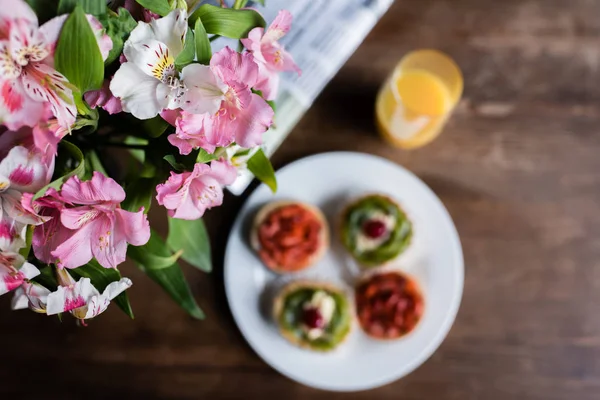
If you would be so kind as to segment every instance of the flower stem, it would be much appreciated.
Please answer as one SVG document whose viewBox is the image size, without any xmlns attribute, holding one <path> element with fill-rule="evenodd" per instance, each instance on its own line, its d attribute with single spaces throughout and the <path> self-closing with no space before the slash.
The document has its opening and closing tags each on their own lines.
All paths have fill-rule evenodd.
<svg viewBox="0 0 600 400">
<path fill-rule="evenodd" d="M 245 4 L 246 6 L 248 0 L 235 0 L 235 2 L 232 8 L 235 9 L 239 9 L 245 7 Z"/>
</svg>

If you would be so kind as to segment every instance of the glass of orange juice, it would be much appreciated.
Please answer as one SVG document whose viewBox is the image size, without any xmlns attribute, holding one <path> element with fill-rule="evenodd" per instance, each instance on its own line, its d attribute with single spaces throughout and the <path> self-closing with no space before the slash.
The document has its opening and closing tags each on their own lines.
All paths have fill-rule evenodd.
<svg viewBox="0 0 600 400">
<path fill-rule="evenodd" d="M 376 120 L 378 129 L 382 136 L 396 146 L 407 149 L 423 146 L 437 137 L 460 99 L 463 89 L 463 76 L 457 64 L 447 55 L 439 51 L 426 49 L 411 52 L 402 58 L 378 93 L 376 104 Z"/>
</svg>

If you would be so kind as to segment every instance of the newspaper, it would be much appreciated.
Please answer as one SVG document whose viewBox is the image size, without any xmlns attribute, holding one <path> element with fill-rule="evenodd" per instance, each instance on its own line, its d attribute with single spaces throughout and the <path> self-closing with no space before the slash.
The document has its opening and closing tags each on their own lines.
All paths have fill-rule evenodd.
<svg viewBox="0 0 600 400">
<path fill-rule="evenodd" d="M 282 143 L 293 128 L 310 107 L 319 94 L 352 54 L 392 3 L 392 0 L 266 0 L 266 7 L 255 5 L 269 24 L 273 20 L 280 9 L 288 9 L 294 17 L 291 31 L 280 41 L 291 54 L 302 71 L 300 77 L 295 73 L 283 73 L 276 105 L 275 127 L 264 134 L 264 152 L 270 157 Z M 229 191 L 236 195 L 242 194 L 254 177 L 247 171 L 243 171 L 233 185 L 228 187 Z"/>
</svg>

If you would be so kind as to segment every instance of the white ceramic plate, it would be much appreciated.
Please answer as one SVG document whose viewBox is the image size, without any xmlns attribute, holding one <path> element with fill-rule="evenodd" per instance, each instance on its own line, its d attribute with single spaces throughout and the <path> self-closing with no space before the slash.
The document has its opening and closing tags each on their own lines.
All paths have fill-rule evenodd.
<svg viewBox="0 0 600 400">
<path fill-rule="evenodd" d="M 440 345 L 454 321 L 462 294 L 464 274 L 463 258 L 459 238 L 450 216 L 436 195 L 418 178 L 400 166 L 382 158 L 360 153 L 336 152 L 316 155 L 297 161 L 277 171 L 279 190 L 274 196 L 264 184 L 257 188 L 250 196 L 241 211 L 230 235 L 225 260 L 225 284 L 228 300 L 234 317 L 241 331 L 254 350 L 271 366 L 288 377 L 308 386 L 332 391 L 353 391 L 369 389 L 391 382 L 409 373 L 423 363 Z M 394 262 L 393 266 L 413 276 L 420 284 L 424 292 L 425 308 L 423 317 L 413 332 L 399 340 L 388 342 L 370 339 L 356 324 L 347 341 L 334 352 L 322 354 L 294 347 L 281 336 L 270 317 L 271 301 L 278 287 L 291 279 L 308 278 L 329 281 L 343 287 L 352 295 L 352 286 L 360 273 L 358 268 L 342 249 L 336 232 L 337 216 L 347 202 L 370 191 L 387 194 L 399 202 L 413 223 L 414 236 L 410 247 Z M 252 219 L 259 208 L 270 201 L 292 199 L 311 203 L 321 208 L 327 217 L 333 232 L 331 250 L 316 264 L 307 270 L 293 275 L 280 276 L 266 269 L 249 246 L 248 237 Z"/>
</svg>

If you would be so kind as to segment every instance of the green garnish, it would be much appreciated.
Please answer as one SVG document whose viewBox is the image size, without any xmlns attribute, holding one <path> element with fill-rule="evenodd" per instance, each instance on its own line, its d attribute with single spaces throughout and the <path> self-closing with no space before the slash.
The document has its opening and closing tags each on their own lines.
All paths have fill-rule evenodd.
<svg viewBox="0 0 600 400">
<path fill-rule="evenodd" d="M 373 267 L 381 265 L 395 258 L 408 247 L 412 237 L 412 224 L 403 211 L 394 202 L 383 196 L 373 195 L 361 199 L 349 207 L 344 213 L 342 223 L 342 241 L 344 245 L 357 261 L 369 267 Z M 379 212 L 395 219 L 395 225 L 391 232 L 388 233 L 387 239 L 374 249 L 360 251 L 357 245 L 358 237 L 364 236 L 363 227 L 365 223 L 371 219 L 373 214 Z"/>
<path fill-rule="evenodd" d="M 300 288 L 297 290 L 287 294 L 283 300 L 283 305 L 279 320 L 280 325 L 283 329 L 292 334 L 302 342 L 307 343 L 314 349 L 325 351 L 334 349 L 343 340 L 350 330 L 351 326 L 351 316 L 350 307 L 346 297 L 339 293 L 321 288 Z M 303 327 L 302 318 L 303 308 L 305 304 L 309 302 L 317 291 L 323 291 L 333 298 L 336 306 L 333 315 L 331 319 L 324 329 L 325 333 L 317 339 L 311 340 L 307 335 L 306 329 Z"/>
</svg>

